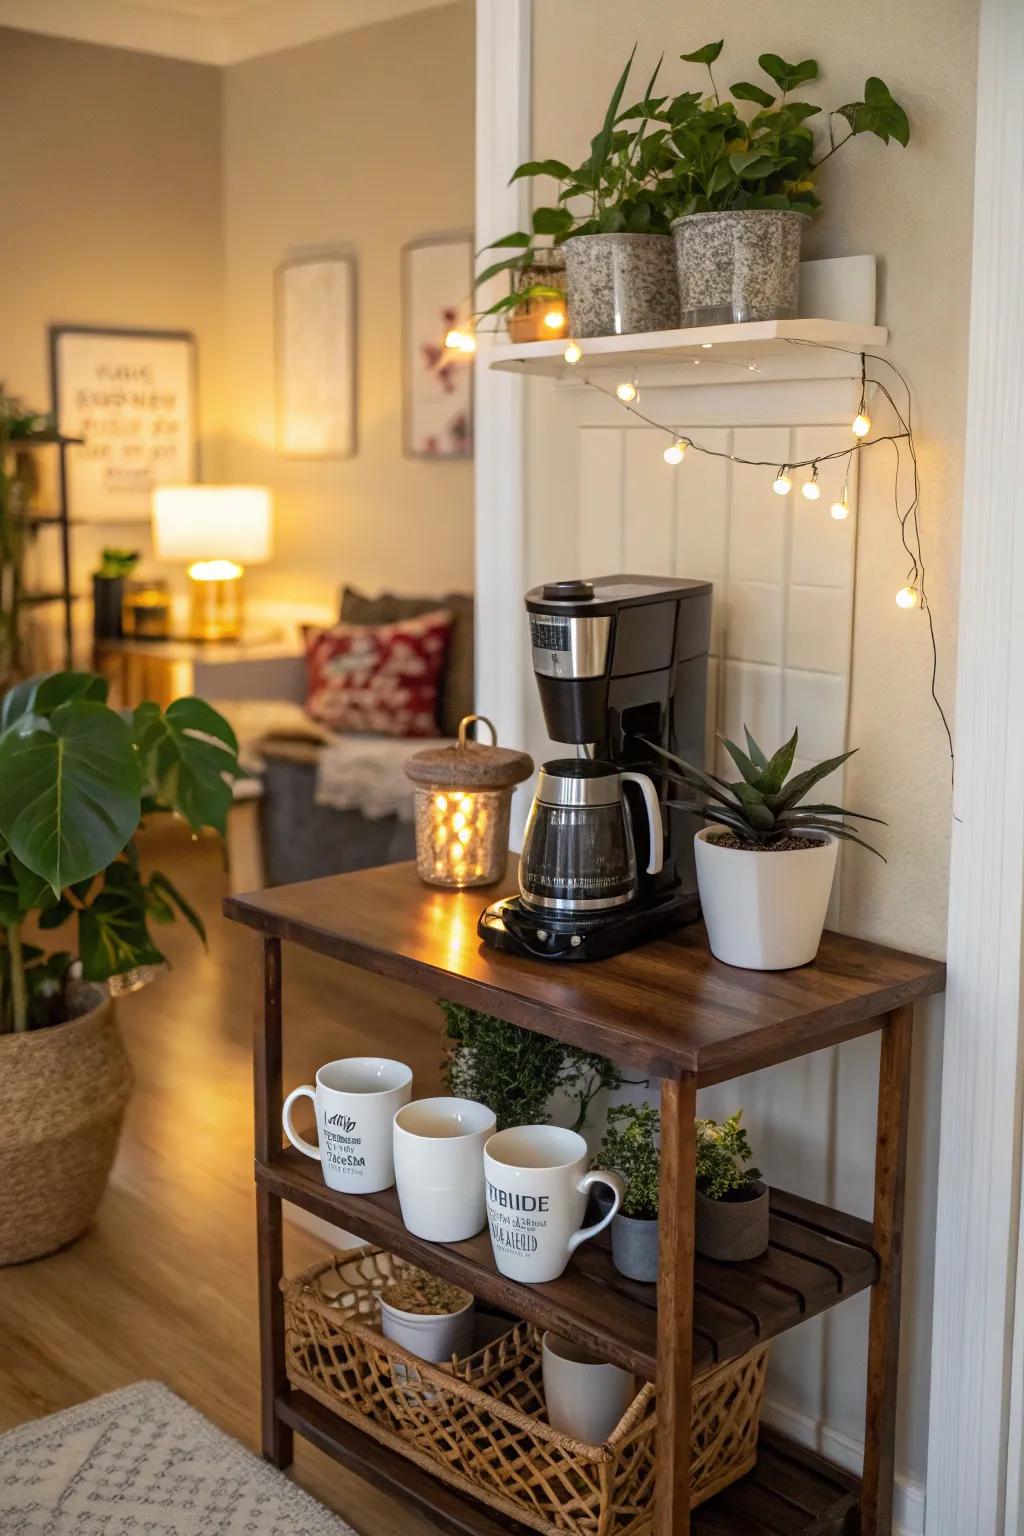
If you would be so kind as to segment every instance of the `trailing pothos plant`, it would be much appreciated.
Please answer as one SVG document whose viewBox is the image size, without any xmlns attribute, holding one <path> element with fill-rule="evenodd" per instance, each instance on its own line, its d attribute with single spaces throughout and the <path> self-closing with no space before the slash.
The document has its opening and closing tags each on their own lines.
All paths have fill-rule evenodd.
<svg viewBox="0 0 1024 1536">
<path fill-rule="evenodd" d="M 735 782 L 701 770 L 652 741 L 644 741 L 663 760 L 651 770 L 692 793 L 689 800 L 668 800 L 670 806 L 697 814 L 731 831 L 741 847 L 757 849 L 785 844 L 803 832 L 824 832 L 856 843 L 883 857 L 846 825 L 845 817 L 885 824 L 880 819 L 830 803 L 803 803 L 810 790 L 852 756 L 856 748 L 814 765 L 790 778 L 798 741 L 798 731 L 769 758 L 744 725 L 747 752 L 725 737 L 719 738 L 743 777 Z"/>
<path fill-rule="evenodd" d="M 477 275 L 477 286 L 503 272 L 520 275 L 534 265 L 538 239 L 549 238 L 556 247 L 571 236 L 604 233 L 667 233 L 673 212 L 666 199 L 665 175 L 677 159 L 668 150 L 669 128 L 655 125 L 669 98 L 653 96 L 662 61 L 657 64 L 641 100 L 620 111 L 636 50 L 635 46 L 612 92 L 600 130 L 592 139 L 588 156 L 575 169 L 557 159 L 528 161 L 517 167 L 509 181 L 542 176 L 556 179 L 560 187 L 554 204 L 534 208 L 530 230 L 511 232 L 484 250 L 512 250 L 515 254 L 497 260 Z M 513 290 L 482 313 L 501 314 L 532 298 L 562 298 L 562 292 L 540 284 L 517 289 L 513 280 Z"/>
<path fill-rule="evenodd" d="M 790 93 L 819 76 L 818 62 L 810 58 L 792 64 L 773 53 L 760 54 L 758 66 L 775 90 L 751 81 L 738 81 L 729 88 L 731 99 L 721 97 L 712 69 L 724 46 L 721 39 L 682 56 L 682 61 L 706 66 L 712 94 L 690 90 L 659 106 L 653 120 L 667 126 L 663 150 L 676 160 L 663 193 L 672 216 L 735 209 L 780 209 L 812 214 L 821 204 L 814 188 L 817 171 L 854 136 L 865 133 L 906 146 L 911 134 L 907 115 L 881 79 L 872 76 L 866 81 L 863 100 L 847 103 L 827 113 L 827 132 L 819 142 L 808 123 L 823 110 L 816 104 L 791 98 Z M 744 120 L 736 103 L 752 104 L 756 111 Z"/>
<path fill-rule="evenodd" d="M 85 672 L 56 672 L 31 678 L 9 690 L 0 706 L 0 1031 L 24 1031 L 65 1020 L 65 987 L 75 959 L 85 980 L 100 981 L 165 960 L 150 930 L 182 915 L 205 943 L 205 928 L 199 915 L 164 873 L 143 871 L 134 838 L 147 811 L 175 811 L 197 832 L 208 827 L 224 833 L 238 767 L 236 738 L 226 720 L 201 698 L 180 698 L 164 709 L 149 701 L 123 714 L 107 705 L 107 680 Z M 53 952 L 24 939 L 24 928 L 31 919 L 41 935 L 58 930 L 72 939 Z"/>
</svg>

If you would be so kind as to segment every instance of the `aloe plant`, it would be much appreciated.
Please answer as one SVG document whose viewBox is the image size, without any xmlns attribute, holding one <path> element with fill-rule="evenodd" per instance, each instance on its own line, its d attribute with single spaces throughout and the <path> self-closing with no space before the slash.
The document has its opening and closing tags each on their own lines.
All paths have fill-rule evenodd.
<svg viewBox="0 0 1024 1536">
<path fill-rule="evenodd" d="M 0 707 L 0 1033 L 61 1022 L 64 985 L 76 957 L 86 980 L 100 980 L 164 961 L 149 928 L 182 916 L 205 942 L 201 917 L 163 873 L 143 874 L 134 837 L 146 812 L 163 809 L 178 814 L 197 832 L 209 826 L 223 834 L 232 797 L 231 778 L 238 776 L 237 742 L 227 722 L 201 698 L 180 698 L 163 710 L 151 701 L 123 714 L 107 705 L 107 680 L 89 673 L 57 672 L 31 678 L 7 692 Z M 32 918 L 43 935 L 68 924 L 77 939 L 52 953 L 23 939 L 24 924 Z"/>
<path fill-rule="evenodd" d="M 735 783 L 696 767 L 651 741 L 644 742 L 665 761 L 663 766 L 653 765 L 653 772 L 697 794 L 693 800 L 668 800 L 668 805 L 696 813 L 731 830 L 743 843 L 770 847 L 782 839 L 806 832 L 825 832 L 853 842 L 883 857 L 846 824 L 846 817 L 883 824 L 882 820 L 829 803 L 804 803 L 807 794 L 852 755 L 856 748 L 820 762 L 790 778 L 798 741 L 798 731 L 770 757 L 760 747 L 745 725 L 746 752 L 725 737 L 720 738 L 742 777 Z"/>
</svg>

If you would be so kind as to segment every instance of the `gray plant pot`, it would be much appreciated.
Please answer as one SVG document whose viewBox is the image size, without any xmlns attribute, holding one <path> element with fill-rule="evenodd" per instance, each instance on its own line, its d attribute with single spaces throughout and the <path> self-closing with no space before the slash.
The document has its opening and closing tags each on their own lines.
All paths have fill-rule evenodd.
<svg viewBox="0 0 1024 1536">
<path fill-rule="evenodd" d="M 611 1226 L 612 1257 L 615 1268 L 622 1274 L 631 1279 L 647 1283 L 656 1283 L 658 1276 L 658 1220 L 638 1219 L 617 1214 L 613 1220 Z"/>
<path fill-rule="evenodd" d="M 755 1258 L 764 1252 L 769 1243 L 769 1190 L 762 1181 L 753 1186 L 758 1192 L 755 1197 L 744 1200 L 711 1200 L 696 1191 L 695 1246 L 699 1253 L 711 1259 L 727 1262 L 738 1262 Z"/>
<path fill-rule="evenodd" d="M 786 210 L 745 210 L 692 213 L 673 221 L 672 228 L 678 272 L 681 323 L 683 327 L 796 317 L 798 311 L 801 232 L 808 215 Z"/>
<path fill-rule="evenodd" d="M 574 236 L 563 243 L 567 275 L 569 330 L 574 339 L 607 335 L 625 335 L 679 327 L 679 300 L 672 239 L 669 235 L 622 233 Z"/>
</svg>

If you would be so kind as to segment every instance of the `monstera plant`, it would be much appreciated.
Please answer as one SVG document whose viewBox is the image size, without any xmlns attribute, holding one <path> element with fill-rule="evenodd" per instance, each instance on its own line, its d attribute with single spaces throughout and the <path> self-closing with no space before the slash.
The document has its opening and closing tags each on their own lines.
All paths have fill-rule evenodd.
<svg viewBox="0 0 1024 1536">
<path fill-rule="evenodd" d="M 60 1248 L 85 1230 L 99 1204 L 114 1157 L 133 1076 L 105 983 L 157 966 L 164 960 L 152 930 L 181 914 L 204 940 L 203 921 L 165 874 L 144 871 L 134 836 L 149 811 L 179 815 L 196 832 L 208 827 L 223 833 L 238 769 L 236 740 L 226 721 L 200 698 L 181 698 L 164 710 L 150 702 L 124 713 L 108 706 L 106 680 L 88 673 L 60 672 L 31 678 L 7 692 L 0 707 L 0 1083 L 0 1264 L 23 1262 Z"/>
<path fill-rule="evenodd" d="M 31 678 L 7 692 L 0 707 L 0 1025 L 0 1032 L 20 1032 L 64 1021 L 73 1010 L 65 984 L 77 959 L 83 980 L 94 983 L 163 962 L 152 929 L 181 915 L 205 941 L 201 917 L 164 873 L 143 871 L 134 837 L 146 812 L 161 810 L 177 813 L 196 831 L 212 827 L 223 834 L 237 767 L 237 742 L 227 722 L 201 698 L 179 698 L 165 710 L 149 702 L 126 714 L 108 706 L 106 680 L 90 673 L 60 672 Z M 31 919 L 40 939 L 55 934 L 54 950 L 23 936 Z"/>
</svg>

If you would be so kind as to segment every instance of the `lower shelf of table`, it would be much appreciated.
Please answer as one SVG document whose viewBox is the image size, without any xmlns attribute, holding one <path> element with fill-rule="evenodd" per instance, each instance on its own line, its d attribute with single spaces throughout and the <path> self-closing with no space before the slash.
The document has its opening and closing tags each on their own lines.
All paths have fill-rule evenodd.
<svg viewBox="0 0 1024 1536">
<path fill-rule="evenodd" d="M 486 1231 L 467 1242 L 443 1245 L 426 1242 L 405 1230 L 395 1190 L 363 1196 L 341 1194 L 324 1186 L 319 1166 L 289 1147 L 267 1164 L 256 1163 L 256 1181 L 272 1193 L 467 1288 L 476 1295 L 543 1327 L 550 1327 L 646 1379 L 656 1379 L 656 1287 L 627 1280 L 615 1270 L 604 1238 L 582 1245 L 562 1278 L 545 1285 L 522 1285 L 507 1279 L 497 1271 Z M 780 1191 L 772 1190 L 771 1242 L 765 1254 L 745 1264 L 720 1264 L 698 1257 L 694 1274 L 694 1371 L 701 1371 L 740 1355 L 875 1283 L 879 1273 L 869 1223 Z"/>
<path fill-rule="evenodd" d="M 762 1430 L 757 1464 L 751 1473 L 692 1512 L 690 1536 L 856 1536 L 859 1483 L 845 1471 L 776 1434 Z M 276 1417 L 323 1451 L 379 1488 L 427 1515 L 447 1536 L 530 1536 L 529 1530 L 452 1489 L 412 1463 L 341 1419 L 301 1391 L 291 1390 L 278 1397 L 275 1404 Z"/>
</svg>

